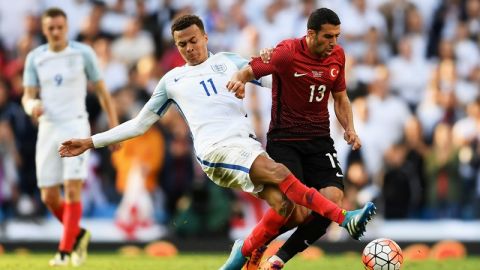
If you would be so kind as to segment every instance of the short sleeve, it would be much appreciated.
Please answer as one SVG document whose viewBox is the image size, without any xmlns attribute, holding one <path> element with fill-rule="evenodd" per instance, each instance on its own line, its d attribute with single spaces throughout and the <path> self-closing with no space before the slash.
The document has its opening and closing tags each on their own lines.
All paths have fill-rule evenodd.
<svg viewBox="0 0 480 270">
<path fill-rule="evenodd" d="M 242 57 L 235 53 L 224 52 L 223 55 L 228 58 L 231 62 L 235 64 L 238 69 L 240 69 L 247 65 L 248 65 L 248 61 Z"/>
<path fill-rule="evenodd" d="M 102 79 L 100 70 L 96 55 L 95 54 L 92 48 L 86 45 L 82 45 L 82 54 L 84 58 L 85 62 L 85 70 L 88 80 L 91 81 L 96 82 Z"/>
<path fill-rule="evenodd" d="M 23 76 L 23 86 L 26 87 L 37 87 L 39 86 L 39 82 L 37 72 L 34 65 L 34 51 L 33 51 L 28 54 L 25 62 L 25 66 Z"/>
<path fill-rule="evenodd" d="M 344 90 L 346 90 L 345 73 L 345 54 L 343 50 L 343 48 L 339 53 L 338 60 L 339 60 L 341 64 L 338 71 L 338 75 L 334 83 L 333 88 L 333 92 L 340 92 Z"/>
<path fill-rule="evenodd" d="M 164 76 L 157 85 L 151 97 L 147 103 L 145 104 L 145 108 L 161 116 L 164 114 L 172 102 L 173 101 L 168 98 L 166 86 Z"/>
</svg>

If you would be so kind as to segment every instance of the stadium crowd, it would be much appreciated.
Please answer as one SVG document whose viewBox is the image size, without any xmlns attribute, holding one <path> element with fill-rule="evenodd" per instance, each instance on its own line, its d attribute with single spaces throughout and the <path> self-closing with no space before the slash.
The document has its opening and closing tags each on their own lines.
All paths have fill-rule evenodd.
<svg viewBox="0 0 480 270">
<path fill-rule="evenodd" d="M 341 43 L 347 53 L 346 78 L 357 130 L 363 144 L 361 150 L 352 152 L 342 138 L 343 133 L 331 110 L 331 135 L 335 142 L 345 178 L 344 208 L 353 209 L 371 200 L 375 200 L 384 219 L 480 219 L 480 0 L 298 0 L 24 0 L 0 2 L 0 223 L 13 218 L 28 219 L 45 217 L 47 212 L 41 204 L 35 177 L 35 161 L 36 125 L 27 117 L 20 104 L 23 91 L 22 80 L 25 57 L 30 50 L 45 42 L 40 30 L 39 16 L 47 7 L 58 6 L 68 14 L 70 39 L 90 44 L 96 52 L 107 87 L 113 96 L 120 122 L 132 118 L 149 98 L 158 80 L 169 70 L 184 63 L 172 41 L 170 26 L 171 18 L 188 13 L 198 14 L 204 21 L 209 38 L 209 48 L 212 52 L 233 51 L 248 59 L 259 54 L 260 49 L 274 46 L 282 39 L 305 35 L 308 14 L 322 5 L 335 10 L 341 18 Z M 144 136 L 123 143 L 121 150 L 111 153 L 107 148 L 93 151 L 90 158 L 90 174 L 85 184 L 84 216 L 117 218 L 117 224 L 127 231 L 149 222 L 173 224 L 176 232 L 183 235 L 225 232 L 231 226 L 242 226 L 250 214 L 259 219 L 264 205 L 248 194 L 218 188 L 208 181 L 196 162 L 188 129 L 179 112 L 171 108 L 164 118 Z M 246 104 L 259 138 L 264 142 L 270 119 L 271 94 L 270 90 L 250 85 L 247 93 Z M 86 100 L 93 134 L 105 130 L 109 126 L 94 95 L 90 93 Z M 145 218 L 140 209 L 152 206 L 153 214 Z M 142 198 L 140 204 L 132 206 L 132 198 Z"/>
</svg>

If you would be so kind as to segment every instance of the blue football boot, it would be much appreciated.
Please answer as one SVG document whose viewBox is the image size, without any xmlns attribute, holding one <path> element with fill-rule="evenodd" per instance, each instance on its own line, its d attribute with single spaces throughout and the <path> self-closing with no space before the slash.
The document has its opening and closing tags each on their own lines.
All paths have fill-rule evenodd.
<svg viewBox="0 0 480 270">
<path fill-rule="evenodd" d="M 369 202 L 361 209 L 351 211 L 347 211 L 345 215 L 345 219 L 340 226 L 346 229 L 352 238 L 358 241 L 363 235 L 366 230 L 366 225 L 372 218 L 376 213 L 376 206 L 371 202 Z"/>
</svg>

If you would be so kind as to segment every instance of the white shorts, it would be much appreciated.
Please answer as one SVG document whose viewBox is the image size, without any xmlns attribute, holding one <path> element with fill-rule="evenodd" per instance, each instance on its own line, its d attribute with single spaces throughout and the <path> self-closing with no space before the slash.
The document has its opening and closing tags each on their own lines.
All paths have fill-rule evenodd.
<svg viewBox="0 0 480 270">
<path fill-rule="evenodd" d="M 263 190 L 263 185 L 254 185 L 251 180 L 249 174 L 252 164 L 259 155 L 269 156 L 268 155 L 259 142 L 251 138 L 236 138 L 223 143 L 220 145 L 216 145 L 206 151 L 206 154 L 197 158 L 201 165 L 203 170 L 214 183 L 220 186 L 230 188 L 239 188 L 246 192 L 253 193 L 257 193 Z"/>
<path fill-rule="evenodd" d="M 85 138 L 90 136 L 90 126 L 87 118 L 82 118 L 73 120 L 58 122 L 52 122 L 42 119 L 40 121 L 36 149 L 36 161 L 37 183 L 38 187 L 49 187 L 62 184 L 67 180 L 83 180 L 87 177 L 88 167 L 87 159 L 89 154 L 89 150 L 79 156 L 73 157 L 61 158 L 58 152 L 59 146 L 64 141 L 73 138 Z"/>
</svg>

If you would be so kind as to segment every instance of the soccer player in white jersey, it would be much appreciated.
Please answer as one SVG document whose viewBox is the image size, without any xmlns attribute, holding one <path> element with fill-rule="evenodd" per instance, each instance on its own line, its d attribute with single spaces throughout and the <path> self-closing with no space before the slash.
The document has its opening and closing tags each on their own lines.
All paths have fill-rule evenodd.
<svg viewBox="0 0 480 270">
<path fill-rule="evenodd" d="M 351 235 L 364 232 L 367 220 L 373 213 L 372 209 L 364 209 L 352 211 L 346 211 L 324 197 L 315 188 L 306 188 L 285 166 L 270 159 L 254 136 L 253 129 L 243 107 L 242 100 L 236 98 L 226 87 L 233 73 L 248 64 L 246 60 L 233 53 L 212 54 L 208 52 L 207 45 L 208 38 L 201 19 L 194 15 L 186 15 L 174 20 L 171 30 L 177 48 L 187 64 L 169 71 L 159 82 L 151 98 L 135 118 L 105 132 L 84 139 L 71 139 L 63 142 L 59 150 L 60 156 L 69 157 L 78 155 L 91 148 L 97 148 L 128 139 L 142 134 L 165 113 L 169 105 L 175 104 L 183 114 L 190 128 L 194 143 L 195 154 L 204 171 L 212 181 L 221 186 L 231 188 L 238 188 L 255 194 L 259 197 L 266 200 L 275 211 L 265 218 L 272 222 L 283 220 L 294 211 L 295 203 L 309 208 L 346 227 Z M 238 252 L 234 252 L 239 256 L 232 256 L 221 269 L 241 269 L 247 259 Z M 243 241 L 235 241 L 234 250 L 239 250 L 243 245 Z"/>
<path fill-rule="evenodd" d="M 79 226 L 82 213 L 81 196 L 83 181 L 87 175 L 87 162 L 88 152 L 76 157 L 61 159 L 57 152 L 61 142 L 69 138 L 80 134 L 84 136 L 90 135 L 90 127 L 87 114 L 85 100 L 87 92 L 87 82 L 92 80 L 94 88 L 102 106 L 108 116 L 110 126 L 115 127 L 118 122 L 111 98 L 101 77 L 95 54 L 91 48 L 83 44 L 67 40 L 67 16 L 61 9 L 51 8 L 44 12 L 41 19 L 43 33 L 49 43 L 40 46 L 29 53 L 26 60 L 23 82 L 25 88 L 22 103 L 26 113 L 39 123 L 39 128 L 36 151 L 37 182 L 40 189 L 42 200 L 53 214 L 63 225 L 63 232 L 57 254 L 49 263 L 53 266 L 66 266 L 71 262 L 75 266 L 82 264 L 86 258 L 90 233 Z M 64 188 L 64 196 L 61 195 L 61 184 Z"/>
</svg>

